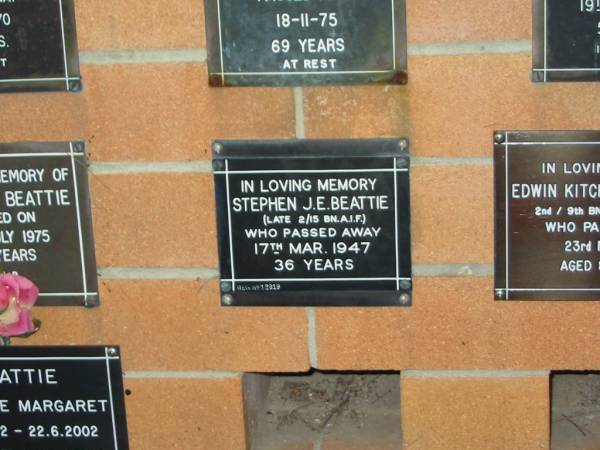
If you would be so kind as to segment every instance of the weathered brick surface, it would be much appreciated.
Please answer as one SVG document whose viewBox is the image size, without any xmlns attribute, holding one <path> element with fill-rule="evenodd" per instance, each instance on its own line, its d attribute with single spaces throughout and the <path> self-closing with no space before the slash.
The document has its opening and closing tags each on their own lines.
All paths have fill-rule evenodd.
<svg viewBox="0 0 600 450">
<path fill-rule="evenodd" d="M 420 166 L 411 168 L 411 222 L 413 257 L 413 263 L 418 264 L 427 263 L 431 264 L 450 263 L 491 263 L 493 259 L 493 183 L 492 165 L 488 166 Z"/>
<path fill-rule="evenodd" d="M 212 176 L 208 174 L 162 174 L 91 175 L 90 182 L 92 195 L 97 257 L 99 267 L 217 267 L 216 244 L 216 224 Z"/>
<path fill-rule="evenodd" d="M 458 0 L 450 4 L 442 0 L 413 0 L 407 2 L 408 28 L 409 42 L 446 42 L 492 40 L 504 40 L 531 39 L 531 2 L 516 0 L 481 2 L 477 0 Z"/>
<path fill-rule="evenodd" d="M 84 130 L 86 126 L 85 103 L 84 97 L 78 94 L 56 93 L 42 93 L 38 94 L 3 94 L 0 125 L 0 142 L 30 141 L 63 141 L 81 139 L 85 136 Z"/>
<path fill-rule="evenodd" d="M 78 308 L 38 308 L 35 313 L 44 321 L 42 330 L 26 343 L 39 345 L 98 344 L 117 344 L 121 346 L 124 369 L 138 371 L 239 371 L 262 372 L 280 371 L 299 372 L 309 370 L 305 311 L 299 308 L 264 308 L 246 309 L 221 307 L 217 279 L 183 281 L 131 281 L 103 280 L 100 284 L 101 307 L 89 310 Z"/>
<path fill-rule="evenodd" d="M 123 1 L 115 0 L 76 0 L 76 14 L 79 45 L 81 50 L 167 49 L 174 48 L 204 48 L 205 44 L 203 0 L 160 0 L 156 1 L 134 0 Z"/>
<path fill-rule="evenodd" d="M 404 309 L 380 308 L 368 309 L 317 309 L 317 337 L 319 365 L 322 369 L 348 370 L 415 369 L 523 369 L 588 369 L 600 367 L 600 356 L 596 350 L 600 344 L 600 333 L 597 324 L 600 319 L 600 311 L 593 302 L 498 302 L 493 299 L 493 280 L 489 278 L 461 277 L 451 278 L 417 277 L 414 284 L 413 307 Z"/>
<path fill-rule="evenodd" d="M 503 450 L 507 449 L 522 450 L 549 449 L 549 423 L 548 376 L 533 377 L 503 378 L 402 378 L 402 403 L 404 442 L 404 450 Z"/>
<path fill-rule="evenodd" d="M 90 157 L 92 161 L 180 161 L 210 159 L 210 143 L 217 138 L 239 139 L 246 138 L 289 138 L 294 136 L 293 97 L 291 89 L 250 88 L 246 89 L 209 89 L 205 64 L 123 64 L 119 65 L 83 65 L 82 72 L 85 88 L 81 94 L 54 93 L 2 95 L 2 119 L 0 123 L 0 141 L 5 142 L 83 139 L 90 144 Z"/>
<path fill-rule="evenodd" d="M 243 411 L 241 397 L 241 384 L 239 378 L 230 379 L 125 379 L 125 388 L 131 390 L 131 395 L 126 397 L 126 403 L 130 444 L 132 450 L 196 449 L 201 450 L 245 450 Z"/>
<path fill-rule="evenodd" d="M 206 64 L 126 64 L 122 65 L 93 65 L 84 67 L 87 124 L 85 134 L 87 140 L 95 146 L 90 158 L 97 161 L 118 161 L 137 160 L 178 161 L 194 159 L 211 159 L 210 142 L 217 138 L 273 138 L 292 137 L 294 133 L 293 106 L 293 97 L 291 89 L 272 89 L 260 88 L 238 89 L 216 89 L 208 87 Z"/>
</svg>

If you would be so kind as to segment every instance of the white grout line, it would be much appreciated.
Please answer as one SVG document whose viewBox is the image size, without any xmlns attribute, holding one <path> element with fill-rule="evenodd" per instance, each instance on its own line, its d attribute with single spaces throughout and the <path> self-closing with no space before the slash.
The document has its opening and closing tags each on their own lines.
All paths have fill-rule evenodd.
<svg viewBox="0 0 600 450">
<path fill-rule="evenodd" d="M 320 436 L 316 438 L 314 442 L 314 450 L 321 450 L 322 448 L 322 444 L 323 438 L 324 437 Z"/>
<path fill-rule="evenodd" d="M 128 379 L 150 379 L 159 378 L 182 379 L 216 379 L 237 378 L 242 376 L 243 372 L 210 371 L 209 371 L 124 371 L 124 377 Z"/>
<path fill-rule="evenodd" d="M 411 160 L 411 166 L 469 166 L 492 165 L 494 162 L 493 157 L 413 157 Z"/>
<path fill-rule="evenodd" d="M 408 45 L 408 54 L 411 56 L 437 56 L 446 55 L 450 56 L 472 54 L 503 54 L 526 53 L 531 53 L 532 43 L 530 40 L 506 40 L 504 41 L 472 41 L 460 42 L 438 43 L 414 43 Z"/>
<path fill-rule="evenodd" d="M 98 270 L 99 277 L 104 279 L 125 280 L 178 280 L 201 279 L 210 279 L 218 277 L 219 273 L 217 269 L 205 268 L 102 268 Z"/>
<path fill-rule="evenodd" d="M 311 368 L 318 368 L 317 342 L 316 329 L 316 313 L 314 307 L 308 307 L 304 309 L 307 318 L 308 328 L 308 344 L 309 360 Z"/>
<path fill-rule="evenodd" d="M 551 375 L 549 370 L 524 371 L 514 370 L 428 370 L 424 371 L 418 370 L 406 370 L 401 372 L 401 377 L 404 378 L 509 378 L 532 377 L 545 377 Z"/>
<path fill-rule="evenodd" d="M 80 51 L 80 63 L 84 65 L 129 64 L 160 63 L 204 63 L 207 59 L 207 49 L 191 48 L 189 49 L 161 49 L 139 50 L 135 49 L 111 51 Z M 411 56 L 423 56 L 479 54 L 501 54 L 530 53 L 532 43 L 528 40 L 505 40 L 503 41 L 478 41 L 435 43 L 409 43 L 407 53 Z"/>
<path fill-rule="evenodd" d="M 111 162 L 91 163 L 89 167 L 89 172 L 93 174 L 118 174 L 141 173 L 210 173 L 212 169 L 211 161 L 183 161 L 181 162 Z"/>
<path fill-rule="evenodd" d="M 92 162 L 89 167 L 89 172 L 98 175 L 125 174 L 142 173 L 212 173 L 213 169 L 210 161 L 197 160 L 191 161 L 174 161 L 158 162 L 154 161 Z M 468 166 L 493 165 L 493 158 L 489 157 L 415 157 L 411 159 L 411 166 Z M 301 125 L 297 131 L 298 139 L 302 135 L 303 127 Z"/>
<path fill-rule="evenodd" d="M 108 51 L 80 51 L 80 63 L 84 65 L 132 64 L 161 63 L 204 63 L 207 58 L 207 53 L 205 49 L 180 49 L 168 50 L 130 50 Z"/>
<path fill-rule="evenodd" d="M 305 129 L 304 110 L 304 104 L 303 87 L 294 87 L 293 90 L 294 102 L 295 124 L 295 132 L 296 138 L 301 139 L 306 137 Z"/>
<path fill-rule="evenodd" d="M 107 280 L 182 280 L 211 279 L 219 277 L 219 272 L 217 268 L 197 267 L 184 267 L 180 268 L 172 267 L 133 267 L 129 268 L 123 267 L 111 267 L 109 268 L 100 268 L 98 271 L 100 278 Z M 493 276 L 494 272 L 493 264 L 413 264 L 413 275 L 419 277 L 445 277 L 450 276 L 473 277 L 489 277 Z M 309 313 L 307 310 L 307 318 Z"/>
<path fill-rule="evenodd" d="M 413 276 L 422 277 L 436 277 L 453 276 L 476 277 L 490 277 L 494 276 L 494 264 L 413 264 Z"/>
</svg>

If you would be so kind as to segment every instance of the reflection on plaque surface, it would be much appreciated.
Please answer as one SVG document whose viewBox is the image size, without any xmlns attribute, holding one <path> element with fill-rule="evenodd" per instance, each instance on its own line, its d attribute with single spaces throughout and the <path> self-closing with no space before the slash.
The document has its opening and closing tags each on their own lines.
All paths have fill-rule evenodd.
<svg viewBox="0 0 600 450">
<path fill-rule="evenodd" d="M 565 81 L 600 81 L 600 0 L 534 0 L 533 12 L 534 18 L 533 55 L 533 81 L 538 82 Z"/>
<path fill-rule="evenodd" d="M 222 304 L 228 306 L 297 306 L 304 305 L 337 306 L 359 305 L 368 306 L 407 306 L 412 302 L 408 140 L 402 139 L 367 140 L 316 141 L 310 140 L 286 141 L 218 141 L 213 144 L 213 163 L 216 193 L 221 280 Z"/>
<path fill-rule="evenodd" d="M 359 0 L 329 1 L 316 0 L 290 1 L 205 0 L 209 80 L 211 86 L 262 85 L 351 84 L 358 83 L 390 83 L 403 84 L 407 82 L 406 22 L 405 0 Z"/>
<path fill-rule="evenodd" d="M 93 306 L 99 303 L 88 181 L 87 161 L 84 142 L 63 142 L 59 143 L 40 143 L 0 144 L 0 269 L 9 272 L 16 271 L 34 281 L 40 288 L 39 305 L 78 305 Z"/>
<path fill-rule="evenodd" d="M 0 1 L 0 92 L 33 91 L 81 91 L 81 82 L 75 24 L 75 16 L 73 0 L 12 0 L 10 1 Z"/>
<path fill-rule="evenodd" d="M 571 131 L 567 132 L 510 132 L 500 131 L 495 134 L 494 157 L 495 161 L 496 249 L 495 284 L 496 298 L 501 300 L 600 300 L 600 132 Z"/>
<path fill-rule="evenodd" d="M 128 443 L 120 356 L 118 347 L 13 347 L 0 347 L 0 411 L 2 418 L 0 425 L 0 448 L 16 450 L 128 450 Z"/>
</svg>

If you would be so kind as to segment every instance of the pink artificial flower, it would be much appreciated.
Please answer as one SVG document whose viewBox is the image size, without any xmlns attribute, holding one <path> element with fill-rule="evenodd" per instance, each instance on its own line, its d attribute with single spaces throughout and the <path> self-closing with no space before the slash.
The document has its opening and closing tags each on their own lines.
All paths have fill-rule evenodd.
<svg viewBox="0 0 600 450">
<path fill-rule="evenodd" d="M 0 277 L 0 336 L 11 337 L 34 332 L 35 328 L 30 311 L 37 299 L 39 292 L 37 286 L 27 278 L 14 274 L 2 274 Z"/>
</svg>

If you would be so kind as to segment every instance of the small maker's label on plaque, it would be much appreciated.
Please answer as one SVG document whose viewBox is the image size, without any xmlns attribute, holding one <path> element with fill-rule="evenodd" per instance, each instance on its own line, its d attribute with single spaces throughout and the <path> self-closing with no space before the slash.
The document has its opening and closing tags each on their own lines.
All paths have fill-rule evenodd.
<svg viewBox="0 0 600 450">
<path fill-rule="evenodd" d="M 496 269 L 495 274 L 496 298 L 506 300 L 600 300 L 600 132 L 500 132 L 495 134 Z"/>
<path fill-rule="evenodd" d="M 356 141 L 278 141 L 218 142 L 214 162 L 218 214 L 221 280 L 222 293 L 232 298 L 235 305 L 275 304 L 280 305 L 309 304 L 331 304 L 400 305 L 400 296 L 404 293 L 404 302 L 409 304 L 411 286 L 409 190 L 409 160 L 405 140 L 388 140 Z M 387 294 L 386 300 L 377 300 L 377 292 Z"/>
</svg>

